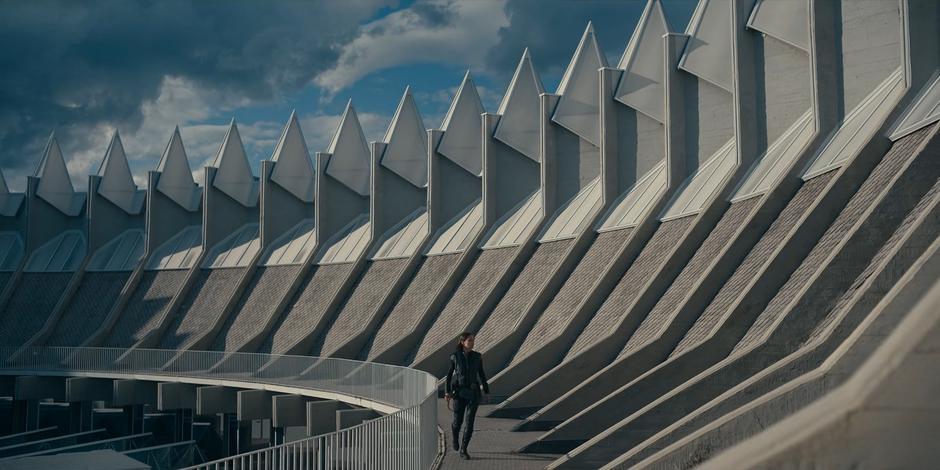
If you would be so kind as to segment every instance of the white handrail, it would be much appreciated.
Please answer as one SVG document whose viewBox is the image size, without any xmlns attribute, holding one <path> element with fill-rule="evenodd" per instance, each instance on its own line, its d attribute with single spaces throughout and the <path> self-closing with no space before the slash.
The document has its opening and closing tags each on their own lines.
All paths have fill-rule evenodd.
<svg viewBox="0 0 940 470">
<path fill-rule="evenodd" d="M 0 364 L 0 374 L 38 374 L 142 377 L 149 376 L 184 382 L 204 383 L 213 380 L 236 384 L 286 387 L 301 394 L 320 396 L 327 393 L 346 400 L 383 405 L 391 413 L 350 428 L 190 467 L 194 469 L 258 469 L 311 470 L 391 468 L 422 470 L 430 468 L 438 454 L 436 404 L 437 379 L 426 372 L 397 366 L 333 358 L 203 351 L 103 348 L 51 348 L 0 349 L 0 357 L 7 359 Z"/>
</svg>

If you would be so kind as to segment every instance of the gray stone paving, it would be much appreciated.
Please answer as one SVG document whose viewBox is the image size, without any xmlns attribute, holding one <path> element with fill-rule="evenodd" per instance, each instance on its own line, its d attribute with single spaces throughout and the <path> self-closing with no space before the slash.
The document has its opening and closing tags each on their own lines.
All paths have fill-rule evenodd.
<svg viewBox="0 0 940 470">
<path fill-rule="evenodd" d="M 501 470 L 506 469 L 519 470 L 542 469 L 559 456 L 540 454 L 517 454 L 515 450 L 534 440 L 542 432 L 511 432 L 510 430 L 518 421 L 513 419 L 491 418 L 485 417 L 496 405 L 481 405 L 478 410 L 474 428 L 474 434 L 468 449 L 472 460 L 464 460 L 450 447 L 451 439 L 450 429 L 452 414 L 447 408 L 445 400 L 438 400 L 438 422 L 444 433 L 446 447 L 443 461 L 439 468 L 443 470 Z"/>
</svg>

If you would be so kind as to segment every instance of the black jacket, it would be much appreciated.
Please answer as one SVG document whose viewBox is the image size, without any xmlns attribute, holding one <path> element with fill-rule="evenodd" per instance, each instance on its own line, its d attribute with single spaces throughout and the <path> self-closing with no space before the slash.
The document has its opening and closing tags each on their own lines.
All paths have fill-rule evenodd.
<svg viewBox="0 0 940 470">
<path fill-rule="evenodd" d="M 489 393 L 489 389 L 483 366 L 482 355 L 476 351 L 472 351 L 467 355 L 460 351 L 456 351 L 450 355 L 450 364 L 445 383 L 445 389 L 446 393 L 455 395 L 458 388 L 470 388 L 477 392 L 482 385 L 484 393 Z"/>
</svg>

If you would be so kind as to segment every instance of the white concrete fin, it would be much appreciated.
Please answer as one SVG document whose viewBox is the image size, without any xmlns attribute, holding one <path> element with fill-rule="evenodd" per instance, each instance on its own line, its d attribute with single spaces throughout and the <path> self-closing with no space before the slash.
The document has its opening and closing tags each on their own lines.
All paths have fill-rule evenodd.
<svg viewBox="0 0 940 470">
<path fill-rule="evenodd" d="M 618 65 L 624 72 L 614 94 L 615 99 L 662 123 L 665 119 L 664 67 L 665 48 L 663 36 L 671 31 L 659 0 L 650 0 L 647 4 L 638 24 Z"/>
<path fill-rule="evenodd" d="M 303 263 L 316 246 L 315 219 L 303 219 L 296 225 L 272 242 L 264 255 L 260 264 L 264 266 L 287 265 L 298 265 Z"/>
<path fill-rule="evenodd" d="M 937 72 L 933 79 L 918 95 L 895 125 L 890 135 L 891 140 L 895 141 L 928 125 L 940 120 L 940 72 Z"/>
<path fill-rule="evenodd" d="M 596 178 L 573 197 L 567 201 L 558 209 L 541 234 L 540 242 L 545 242 L 572 238 L 579 234 L 588 224 L 592 218 L 603 206 L 603 194 L 600 178 Z"/>
<path fill-rule="evenodd" d="M 368 246 L 371 239 L 371 226 L 368 214 L 361 214 L 348 223 L 342 230 L 325 242 L 317 257 L 316 264 L 336 264 L 355 262 Z"/>
<path fill-rule="evenodd" d="M 541 189 L 532 194 L 494 223 L 483 239 L 481 246 L 483 249 L 517 246 L 525 242 L 526 238 L 538 227 L 543 215 L 542 196 Z"/>
<path fill-rule="evenodd" d="M 730 92 L 734 92 L 732 75 L 733 65 L 731 0 L 700 0 L 686 33 L 690 36 L 679 62 L 679 68 L 699 77 Z"/>
<path fill-rule="evenodd" d="M 285 126 L 271 159 L 275 163 L 270 179 L 302 201 L 311 203 L 314 199 L 316 175 L 296 113 L 292 112 L 288 122 Z"/>
<path fill-rule="evenodd" d="M 809 51 L 809 25 L 808 2 L 801 0 L 758 0 L 754 7 L 747 23 L 748 27 L 780 40 L 805 51 Z"/>
<path fill-rule="evenodd" d="M 371 259 L 387 259 L 406 258 L 417 252 L 429 231 L 428 211 L 423 207 L 409 214 L 406 218 L 384 233 L 380 238 L 373 251 Z"/>
<path fill-rule="evenodd" d="M 664 221 L 692 215 L 699 212 L 712 200 L 712 196 L 720 189 L 736 167 L 737 161 L 736 146 L 733 138 L 718 150 L 713 156 L 697 169 L 695 173 L 686 179 L 682 186 L 673 198 L 660 221 Z"/>
<path fill-rule="evenodd" d="M 16 215 L 25 199 L 25 195 L 21 193 L 11 193 L 8 188 L 8 187 L 1 169 L 0 172 L 0 216 L 11 217 Z"/>
<path fill-rule="evenodd" d="M 752 166 L 744 181 L 740 184 L 731 200 L 733 202 L 746 199 L 769 191 L 799 156 L 802 152 L 805 145 L 812 139 L 815 132 L 814 117 L 812 110 L 808 110 L 765 151 Z"/>
<path fill-rule="evenodd" d="M 589 23 L 558 87 L 557 94 L 561 95 L 553 114 L 552 120 L 596 146 L 600 147 L 600 102 L 598 69 L 608 66 L 606 58 L 597 43 L 592 24 Z"/>
<path fill-rule="evenodd" d="M 662 161 L 644 175 L 628 190 L 623 193 L 603 217 L 598 231 L 603 231 L 633 227 L 639 224 L 642 218 L 652 207 L 666 188 L 668 175 L 666 162 Z"/>
<path fill-rule="evenodd" d="M 17 270 L 25 252 L 25 245 L 22 238 L 18 232 L 0 232 L 0 272 L 12 272 Z"/>
<path fill-rule="evenodd" d="M 110 142 L 108 149 L 97 174 L 101 179 L 97 191 L 100 195 L 126 212 L 133 215 L 140 214 L 143 208 L 145 200 L 145 192 L 138 189 L 133 178 L 119 134 L 116 130 Z"/>
<path fill-rule="evenodd" d="M 802 176 L 806 180 L 837 168 L 856 156 L 868 140 L 877 131 L 894 108 L 905 91 L 906 87 L 902 69 L 898 68 L 843 119 L 841 125 L 831 133 L 827 140 L 819 149 L 816 156 Z"/>
<path fill-rule="evenodd" d="M 482 173 L 482 120 L 481 116 L 485 111 L 476 88 L 468 70 L 457 92 L 445 117 L 441 128 L 445 131 L 438 145 L 437 151 L 469 172 L 480 177 Z"/>
<path fill-rule="evenodd" d="M 211 248 L 202 265 L 203 268 L 221 268 L 244 267 L 250 265 L 255 256 L 261 250 L 260 235 L 260 225 L 256 223 L 250 223 L 242 226 Z"/>
<path fill-rule="evenodd" d="M 328 150 L 331 155 L 326 168 L 325 172 L 362 196 L 370 195 L 370 185 L 371 157 L 369 147 L 356 112 L 350 100 L 347 104 L 346 108 Z"/>
<path fill-rule="evenodd" d="M 535 161 L 540 161 L 540 96 L 544 91 L 541 81 L 535 71 L 528 49 L 526 49 L 519 63 L 498 111 L 500 118 L 494 133 L 494 137 L 519 152 Z"/>
<path fill-rule="evenodd" d="M 476 235 L 483 228 L 483 206 L 480 198 L 475 203 L 465 209 L 441 227 L 434 236 L 431 246 L 426 253 L 430 255 L 464 252 L 469 247 Z"/>
<path fill-rule="evenodd" d="M 196 211 L 200 205 L 201 191 L 192 178 L 192 171 L 182 141 L 178 126 L 174 131 L 166 147 L 156 170 L 161 174 L 156 186 L 159 191 L 188 211 Z"/>
<path fill-rule="evenodd" d="M 30 256 L 24 268 L 25 272 L 72 272 L 76 271 L 85 257 L 87 250 L 87 246 L 84 234 L 79 230 L 66 230 L 36 249 Z"/>
<path fill-rule="evenodd" d="M 213 186 L 229 196 L 245 207 L 255 207 L 258 202 L 258 181 L 253 174 L 235 121 L 233 118 L 213 165 L 218 170 L 213 181 Z"/>
<path fill-rule="evenodd" d="M 194 265 L 202 250 L 202 225 L 193 225 L 184 228 L 175 236 L 155 249 L 147 265 L 147 270 L 162 270 L 189 269 Z"/>
<path fill-rule="evenodd" d="M 417 187 L 425 187 L 427 183 L 427 132 L 420 115 L 409 87 L 405 91 L 386 133 L 383 139 L 387 144 L 381 159 L 381 164 Z"/>
<path fill-rule="evenodd" d="M 35 176 L 39 178 L 37 195 L 51 205 L 68 216 L 76 216 L 81 213 L 84 202 L 84 194 L 75 192 L 60 148 L 54 135 L 51 135 L 48 141 L 39 167 Z"/>
<path fill-rule="evenodd" d="M 130 229 L 123 232 L 100 248 L 93 254 L 86 268 L 87 271 L 100 272 L 104 271 L 113 272 L 121 272 L 132 271 L 143 257 L 145 249 L 145 235 L 143 229 Z"/>
</svg>

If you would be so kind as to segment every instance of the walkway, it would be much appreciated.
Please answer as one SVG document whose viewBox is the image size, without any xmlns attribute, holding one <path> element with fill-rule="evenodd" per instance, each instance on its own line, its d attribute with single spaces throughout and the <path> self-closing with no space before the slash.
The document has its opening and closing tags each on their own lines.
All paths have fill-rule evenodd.
<svg viewBox="0 0 940 470">
<path fill-rule="evenodd" d="M 468 461 L 459 458 L 459 454 L 450 447 L 451 443 L 450 425 L 453 413 L 447 409 L 445 400 L 438 399 L 438 421 L 445 434 L 446 449 L 441 470 L 504 470 L 527 470 L 541 469 L 559 456 L 532 454 L 517 454 L 515 450 L 532 441 L 542 433 L 538 432 L 512 432 L 508 430 L 519 421 L 513 419 L 489 418 L 485 416 L 496 405 L 480 405 L 474 427 L 475 431 L 469 449 L 472 459 Z"/>
</svg>

